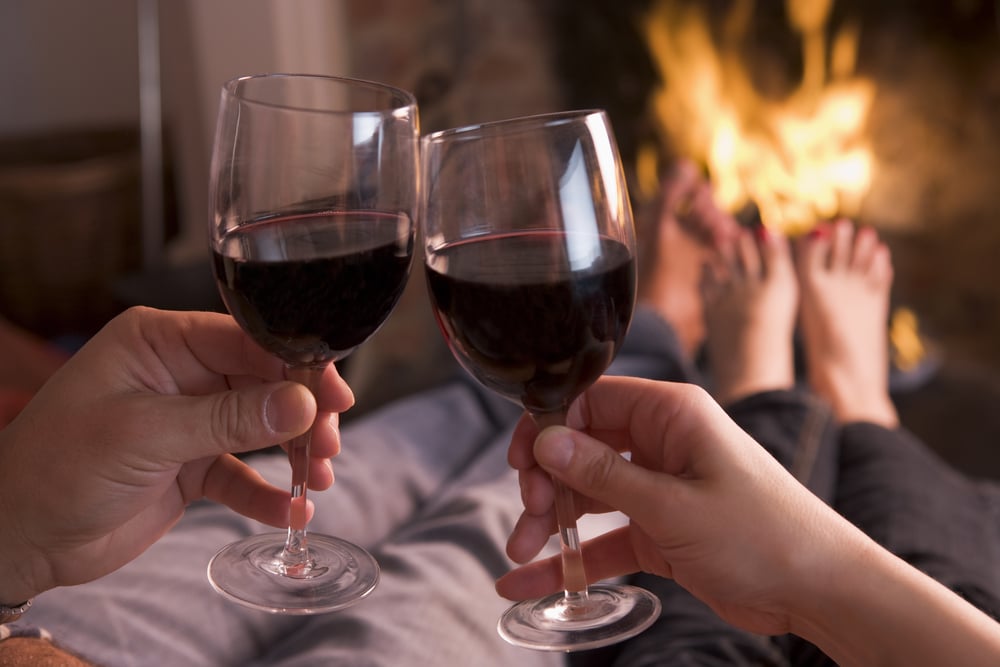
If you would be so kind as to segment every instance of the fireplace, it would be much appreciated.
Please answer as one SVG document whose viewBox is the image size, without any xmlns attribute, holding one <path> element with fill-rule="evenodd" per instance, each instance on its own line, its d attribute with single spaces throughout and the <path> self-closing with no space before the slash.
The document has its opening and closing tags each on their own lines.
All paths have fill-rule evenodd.
<svg viewBox="0 0 1000 667">
<path fill-rule="evenodd" d="M 722 177 L 708 158 L 710 145 L 685 137 L 692 119 L 670 105 L 684 105 L 684 75 L 705 64 L 688 60 L 705 51 L 669 56 L 684 62 L 663 61 L 660 49 L 698 41 L 731 67 L 717 93 L 737 91 L 754 102 L 753 113 L 785 111 L 805 130 L 814 130 L 809 111 L 829 113 L 846 123 L 838 128 L 841 154 L 820 143 L 815 149 L 835 156 L 822 168 L 842 178 L 788 220 L 794 232 L 827 215 L 846 214 L 877 228 L 893 249 L 896 272 L 894 297 L 905 320 L 919 325 L 919 339 L 903 331 L 898 337 L 932 346 L 947 359 L 928 391 L 910 393 L 899 401 L 913 426 L 931 441 L 948 443 L 950 459 L 979 473 L 1000 476 L 1000 460 L 984 468 L 981 453 L 1000 437 L 1000 421 L 991 416 L 1000 400 L 1000 206 L 1000 27 L 996 0 L 621 0 L 462 0 L 381 0 L 376 3 L 348 3 L 355 74 L 387 81 L 417 92 L 424 131 L 518 115 L 590 106 L 607 108 L 633 183 L 633 204 L 640 211 L 654 191 L 658 172 L 679 153 L 698 159 L 714 179 Z M 774 225 L 777 219 L 759 193 L 730 201 L 743 217 L 757 215 Z M 412 318 L 390 321 L 385 337 L 399 326 L 413 336 L 426 305 L 415 295 Z M 682 21 L 701 20 L 700 33 L 678 33 Z M 963 435 L 935 431 L 956 423 L 970 424 Z M 768 121 L 751 115 L 744 128 L 768 129 Z M 437 344 L 432 323 L 424 321 L 428 350 Z M 412 360 L 398 359 L 392 367 L 412 366 Z M 427 353 L 427 366 L 441 358 Z"/>
<path fill-rule="evenodd" d="M 943 361 L 934 374 L 895 396 L 904 423 L 956 465 L 976 475 L 1000 477 L 1000 460 L 992 453 L 1000 428 L 994 409 L 1000 399 L 1000 141 L 1000 4 L 990 0 L 770 0 L 578 0 L 547 3 L 558 75 L 567 106 L 606 106 L 633 174 L 638 203 L 657 181 L 656 173 L 677 154 L 697 159 L 707 169 L 722 198 L 736 211 L 797 234 L 824 217 L 847 215 L 877 229 L 892 249 L 895 264 L 893 341 L 912 361 L 931 348 Z M 753 181 L 767 169 L 775 169 L 771 186 Z"/>
<path fill-rule="evenodd" d="M 546 4 L 566 105 L 608 107 L 639 195 L 654 191 L 657 169 L 678 154 L 698 160 L 709 172 L 721 200 L 737 213 L 759 215 L 763 222 L 796 234 L 823 218 L 845 215 L 878 229 L 892 246 L 897 272 L 895 299 L 910 308 L 929 337 L 954 357 L 1000 371 L 1000 273 L 993 258 L 1000 253 L 1000 32 L 997 4 L 983 0 L 919 1 L 811 0 L 637 0 L 606 3 L 596 0 Z"/>
</svg>

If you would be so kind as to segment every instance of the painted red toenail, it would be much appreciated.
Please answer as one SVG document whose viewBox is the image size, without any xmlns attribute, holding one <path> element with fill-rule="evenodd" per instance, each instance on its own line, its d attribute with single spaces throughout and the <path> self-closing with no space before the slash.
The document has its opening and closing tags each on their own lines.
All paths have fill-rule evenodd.
<svg viewBox="0 0 1000 667">
<path fill-rule="evenodd" d="M 832 233 L 828 225 L 818 225 L 809 232 L 809 238 L 813 240 L 820 240 L 829 238 Z"/>
</svg>

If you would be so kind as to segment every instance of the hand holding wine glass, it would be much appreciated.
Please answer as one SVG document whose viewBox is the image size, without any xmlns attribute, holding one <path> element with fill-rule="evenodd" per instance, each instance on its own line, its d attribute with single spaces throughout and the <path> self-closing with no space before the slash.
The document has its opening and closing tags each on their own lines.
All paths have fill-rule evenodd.
<svg viewBox="0 0 1000 667">
<path fill-rule="evenodd" d="M 322 76 L 274 74 L 238 78 L 224 85 L 212 159 L 210 235 L 214 272 L 224 303 L 237 322 L 263 347 L 284 361 L 287 377 L 313 389 L 326 366 L 346 356 L 379 329 L 399 299 L 408 276 L 412 256 L 419 128 L 415 98 L 405 91 L 370 82 Z M 309 434 L 286 444 L 292 470 L 291 520 L 287 533 L 252 536 L 224 548 L 209 564 L 209 579 L 218 591 L 243 605 L 278 613 L 314 613 L 337 610 L 369 594 L 378 582 L 378 564 L 364 549 L 340 539 L 306 532 L 306 500 Z"/>
<path fill-rule="evenodd" d="M 448 345 L 461 365 L 488 388 L 524 406 L 539 426 L 565 424 L 566 413 L 572 401 L 607 369 L 623 340 L 633 312 L 636 286 L 635 244 L 631 210 L 618 154 L 606 114 L 598 110 L 528 117 L 435 133 L 424 139 L 423 165 L 426 274 L 433 308 Z M 648 627 L 660 612 L 657 597 L 636 587 L 603 584 L 587 587 L 570 491 L 556 483 L 564 585 L 564 593 L 515 605 L 500 619 L 499 632 L 510 643 L 544 650 L 581 650 L 620 641 Z"/>
</svg>

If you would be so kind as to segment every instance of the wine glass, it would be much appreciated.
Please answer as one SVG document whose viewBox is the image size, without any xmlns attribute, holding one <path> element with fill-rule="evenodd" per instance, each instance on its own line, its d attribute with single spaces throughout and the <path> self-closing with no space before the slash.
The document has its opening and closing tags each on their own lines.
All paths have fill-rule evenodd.
<svg viewBox="0 0 1000 667">
<path fill-rule="evenodd" d="M 263 347 L 284 361 L 287 376 L 314 391 L 326 367 L 349 354 L 379 328 L 401 296 L 409 272 L 413 250 L 419 144 L 418 113 L 415 98 L 408 92 L 372 82 L 315 75 L 265 74 L 234 79 L 223 85 L 212 158 L 210 192 L 210 239 L 215 277 L 225 306 L 242 328 Z M 226 546 L 211 561 L 207 572 L 214 589 L 239 604 L 275 613 L 308 614 L 338 610 L 368 595 L 378 583 L 379 565 L 366 550 L 342 539 L 307 532 L 305 515 L 310 438 L 308 433 L 286 444 L 292 475 L 290 524 L 286 532 L 255 535 Z"/>
<path fill-rule="evenodd" d="M 458 362 L 487 388 L 522 405 L 540 426 L 564 424 L 570 403 L 605 371 L 619 349 L 631 320 L 636 292 L 635 243 L 631 209 L 618 152 L 608 118 L 602 110 L 585 110 L 527 117 L 432 133 L 423 139 L 422 177 L 424 190 L 421 218 L 425 234 L 425 265 L 431 303 L 440 328 Z M 513 605 L 500 619 L 498 631 L 509 643 L 534 649 L 568 651 L 595 648 L 638 634 L 655 620 L 661 608 L 657 596 L 637 587 L 602 583 L 587 587 L 571 491 L 556 481 L 556 501 L 565 589 L 562 593 Z"/>
</svg>

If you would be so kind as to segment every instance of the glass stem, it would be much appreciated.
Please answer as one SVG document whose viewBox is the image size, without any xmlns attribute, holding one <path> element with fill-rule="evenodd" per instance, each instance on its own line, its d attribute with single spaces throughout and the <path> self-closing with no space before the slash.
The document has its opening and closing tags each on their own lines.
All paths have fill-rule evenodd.
<svg viewBox="0 0 1000 667">
<path fill-rule="evenodd" d="M 588 588 L 576 518 L 573 491 L 558 480 L 553 479 L 555 491 L 555 507 L 560 539 L 563 576 L 564 602 L 570 607 L 585 603 L 588 598 Z M 566 415 L 564 411 L 532 415 L 536 423 L 541 429 L 556 425 L 565 425 Z"/>
<path fill-rule="evenodd" d="M 287 452 L 292 472 L 290 514 L 290 518 L 285 545 L 280 556 L 287 573 L 291 575 L 304 574 L 310 569 L 312 562 L 309 556 L 306 524 L 307 520 L 306 508 L 311 442 L 311 430 L 287 442 Z M 326 366 L 297 366 L 287 365 L 286 370 L 287 379 L 304 385 L 315 395 Z"/>
</svg>

